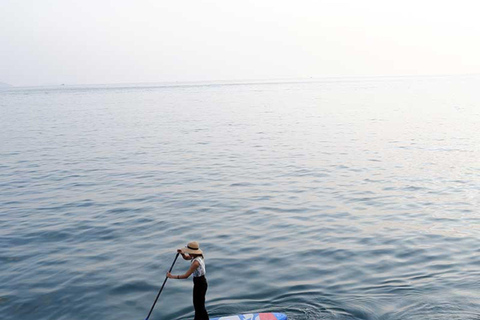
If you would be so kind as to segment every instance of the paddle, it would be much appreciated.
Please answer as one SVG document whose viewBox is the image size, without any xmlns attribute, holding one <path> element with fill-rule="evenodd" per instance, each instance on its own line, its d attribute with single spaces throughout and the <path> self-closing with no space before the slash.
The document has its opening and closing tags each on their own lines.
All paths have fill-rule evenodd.
<svg viewBox="0 0 480 320">
<path fill-rule="evenodd" d="M 152 306 L 148 314 L 148 315 L 145 320 L 148 320 L 152 312 L 159 297 L 168 279 L 168 277 L 165 277 L 165 279 L 160 289 Z M 169 272 L 171 272 L 177 259 L 179 255 L 179 253 L 177 253 L 173 262 L 170 268 Z"/>
</svg>

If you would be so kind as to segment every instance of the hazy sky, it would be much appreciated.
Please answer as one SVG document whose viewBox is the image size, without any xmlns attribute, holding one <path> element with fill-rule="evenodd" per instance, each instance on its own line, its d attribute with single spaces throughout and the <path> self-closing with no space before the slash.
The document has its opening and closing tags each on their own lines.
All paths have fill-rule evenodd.
<svg viewBox="0 0 480 320">
<path fill-rule="evenodd" d="M 293 1 L 271 0 L 219 0 L 215 1 L 193 0 L 112 0 L 0 0 L 0 81 L 16 85 L 104 83 L 253 79 L 337 76 L 449 74 L 480 73 L 480 1 L 380 0 L 299 0 Z"/>
</svg>

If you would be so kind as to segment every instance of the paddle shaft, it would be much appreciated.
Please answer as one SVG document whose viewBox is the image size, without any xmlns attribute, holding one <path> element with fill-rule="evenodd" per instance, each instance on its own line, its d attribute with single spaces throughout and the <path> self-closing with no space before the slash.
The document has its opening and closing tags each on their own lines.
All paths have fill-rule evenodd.
<svg viewBox="0 0 480 320">
<path fill-rule="evenodd" d="M 165 279 L 160 289 L 152 306 L 148 314 L 148 315 L 145 320 L 148 320 L 152 312 L 159 297 L 168 279 L 168 277 L 165 277 Z M 169 270 L 169 272 L 171 272 L 179 255 L 179 253 L 177 253 L 173 262 Z"/>
</svg>

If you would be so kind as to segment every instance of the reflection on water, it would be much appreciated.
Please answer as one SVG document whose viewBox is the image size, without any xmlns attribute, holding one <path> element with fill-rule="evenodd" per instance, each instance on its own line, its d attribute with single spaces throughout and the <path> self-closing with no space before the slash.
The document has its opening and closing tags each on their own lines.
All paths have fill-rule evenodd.
<svg viewBox="0 0 480 320">
<path fill-rule="evenodd" d="M 480 315 L 480 214 L 480 137 L 477 133 L 480 120 L 479 77 L 444 77 L 440 78 L 416 78 L 332 80 L 306 83 L 165 86 L 75 87 L 23 89 L 15 88 L 0 92 L 0 222 L 0 311 L 3 319 L 144 319 L 178 247 L 197 239 L 206 251 L 209 285 L 207 304 L 211 316 L 264 311 L 285 312 L 293 320 L 344 319 L 478 319 Z M 168 281 L 151 319 L 191 319 L 191 281 Z M 188 264 L 179 260 L 174 271 L 187 270 Z"/>
</svg>

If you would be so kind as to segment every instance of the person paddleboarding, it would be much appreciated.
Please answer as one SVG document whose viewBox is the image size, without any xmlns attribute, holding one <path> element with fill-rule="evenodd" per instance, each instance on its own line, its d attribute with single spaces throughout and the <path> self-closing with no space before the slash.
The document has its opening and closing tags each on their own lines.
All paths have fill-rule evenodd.
<svg viewBox="0 0 480 320">
<path fill-rule="evenodd" d="M 189 278 L 193 273 L 193 303 L 195 311 L 195 315 L 194 320 L 209 320 L 209 316 L 205 306 L 205 298 L 208 286 L 206 275 L 205 261 L 204 260 L 203 252 L 200 248 L 198 242 L 194 241 L 188 243 L 186 247 L 185 247 L 176 251 L 181 254 L 184 260 L 191 260 L 191 267 L 182 275 L 174 275 L 167 271 L 167 277 L 171 279 L 184 279 Z"/>
</svg>

